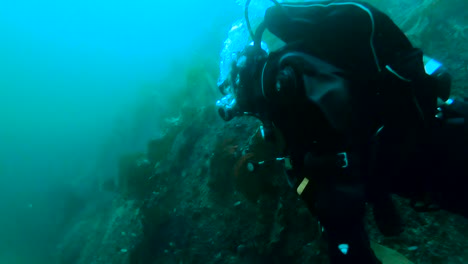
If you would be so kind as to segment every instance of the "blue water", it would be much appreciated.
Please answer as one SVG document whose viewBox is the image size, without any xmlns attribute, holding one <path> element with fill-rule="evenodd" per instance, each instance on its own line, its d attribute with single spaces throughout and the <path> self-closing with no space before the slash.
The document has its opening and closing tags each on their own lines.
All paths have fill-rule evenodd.
<svg viewBox="0 0 468 264">
<path fill-rule="evenodd" d="M 100 198 L 95 192 L 96 181 L 114 177 L 117 172 L 116 161 L 119 155 L 132 151 L 144 151 L 145 141 L 159 133 L 159 125 L 152 121 L 164 113 L 166 97 L 175 93 L 186 85 L 185 74 L 202 52 L 216 58 L 223 41 L 212 36 L 226 31 L 233 19 L 240 16 L 242 8 L 232 3 L 216 0 L 199 2 L 187 0 L 179 1 L 92 1 L 88 0 L 54 1 L 15 0 L 0 2 L 0 263 L 49 263 L 55 241 L 61 237 L 58 228 L 64 208 L 64 198 L 72 192 L 91 203 Z M 135 110 L 143 100 L 152 106 L 138 122 L 146 123 L 138 136 L 133 129 Z"/>
</svg>

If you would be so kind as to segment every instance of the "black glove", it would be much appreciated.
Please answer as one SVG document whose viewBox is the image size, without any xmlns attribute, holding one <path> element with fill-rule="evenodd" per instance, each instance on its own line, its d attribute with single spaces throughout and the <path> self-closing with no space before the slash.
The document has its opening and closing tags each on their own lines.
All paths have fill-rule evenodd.
<svg viewBox="0 0 468 264">
<path fill-rule="evenodd" d="M 450 119 L 459 118 L 466 119 L 468 116 L 468 102 L 465 101 L 467 100 L 461 100 L 449 99 L 443 104 L 439 107 L 439 111 L 438 117 L 444 120 L 445 120 L 449 121 Z"/>
</svg>

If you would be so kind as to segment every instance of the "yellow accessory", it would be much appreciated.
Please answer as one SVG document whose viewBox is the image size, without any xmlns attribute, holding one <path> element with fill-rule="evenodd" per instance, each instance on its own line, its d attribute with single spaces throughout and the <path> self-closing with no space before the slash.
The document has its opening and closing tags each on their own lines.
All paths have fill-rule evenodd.
<svg viewBox="0 0 468 264">
<path fill-rule="evenodd" d="M 309 179 L 308 178 L 304 178 L 300 184 L 297 188 L 297 192 L 300 196 L 302 194 L 304 190 L 307 186 L 309 182 Z"/>
</svg>

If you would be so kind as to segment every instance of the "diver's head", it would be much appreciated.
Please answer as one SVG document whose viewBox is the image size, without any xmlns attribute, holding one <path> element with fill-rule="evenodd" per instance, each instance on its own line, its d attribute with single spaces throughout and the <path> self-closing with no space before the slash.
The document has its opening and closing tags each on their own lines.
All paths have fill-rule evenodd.
<svg viewBox="0 0 468 264">
<path fill-rule="evenodd" d="M 239 54 L 239 58 L 233 63 L 231 73 L 231 83 L 235 97 L 240 108 L 245 112 L 257 112 L 262 95 L 261 88 L 261 75 L 263 67 L 266 61 L 267 55 L 265 51 L 254 46 L 249 45 Z"/>
<path fill-rule="evenodd" d="M 225 120 L 229 122 L 234 116 L 241 115 L 248 115 L 261 116 L 265 107 L 261 85 L 261 77 L 262 71 L 267 59 L 268 55 L 266 46 L 262 45 L 264 48 L 251 44 L 246 47 L 234 57 L 231 63 L 231 68 L 229 76 L 220 84 L 219 89 L 226 96 L 217 102 L 219 115 Z"/>
</svg>

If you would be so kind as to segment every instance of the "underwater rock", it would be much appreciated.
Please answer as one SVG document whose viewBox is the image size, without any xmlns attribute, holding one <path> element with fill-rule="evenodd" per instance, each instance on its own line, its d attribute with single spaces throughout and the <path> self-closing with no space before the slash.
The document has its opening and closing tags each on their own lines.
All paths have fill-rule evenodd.
<svg viewBox="0 0 468 264">
<path fill-rule="evenodd" d="M 134 202 L 129 206 L 118 206 L 84 221 L 75 228 L 62 249 L 62 263 L 115 263 L 119 264 L 174 263 L 272 263 L 275 259 L 281 263 L 327 263 L 326 250 L 316 220 L 288 186 L 280 166 L 263 167 L 255 173 L 249 172 L 243 161 L 254 158 L 258 161 L 269 158 L 271 146 L 261 147 L 262 141 L 255 136 L 259 123 L 252 119 L 237 119 L 228 124 L 221 121 L 210 123 L 202 122 L 211 118 L 213 113 L 199 111 L 191 121 L 180 125 L 185 128 L 177 132 L 175 137 L 168 138 L 171 147 L 160 165 L 154 166 L 144 154 L 130 154 L 121 159 L 123 191 L 141 202 Z M 417 263 L 428 263 L 435 258 L 448 259 L 451 255 L 462 256 L 465 246 L 463 234 L 468 233 L 468 220 L 445 212 L 438 212 L 434 215 L 414 212 L 405 199 L 397 198 L 397 205 L 403 216 L 407 228 L 399 240 L 386 240 L 378 231 L 372 219 L 368 219 L 371 238 L 382 243 L 386 247 L 394 248 Z M 100 259 L 94 259 L 92 248 L 99 248 L 103 255 Z M 85 239 L 94 224 L 94 234 L 90 242 Z M 72 239 L 82 242 L 72 248 Z M 418 250 L 409 250 L 414 246 L 419 246 Z M 213 259 L 219 253 L 223 257 Z M 119 251 L 127 248 L 126 254 Z M 190 130 L 196 132 L 192 138 Z M 437 252 L 434 247 L 441 248 Z"/>
<path fill-rule="evenodd" d="M 131 154 L 122 156 L 119 161 L 119 165 L 118 188 L 120 194 L 128 199 L 142 199 L 147 196 L 151 186 L 150 187 L 149 180 L 153 171 L 151 164 L 143 153 L 139 153 L 135 154 Z"/>
<path fill-rule="evenodd" d="M 129 263 L 129 252 L 133 249 L 135 244 L 137 244 L 142 233 L 141 216 L 139 213 L 139 203 L 132 201 L 116 200 L 102 208 L 97 212 L 88 214 L 80 221 L 76 223 L 66 234 L 63 240 L 57 248 L 57 263 L 70 264 L 106 264 L 110 263 L 115 264 L 125 264 Z M 121 229 L 136 234 L 136 236 L 121 236 Z"/>
<path fill-rule="evenodd" d="M 177 136 L 177 132 L 178 132 L 176 128 L 174 128 L 166 133 L 163 137 L 149 141 L 147 145 L 147 156 L 150 163 L 154 165 L 155 164 L 160 161 L 166 158 L 168 151 L 169 153 L 174 142 L 175 137 Z"/>
</svg>

